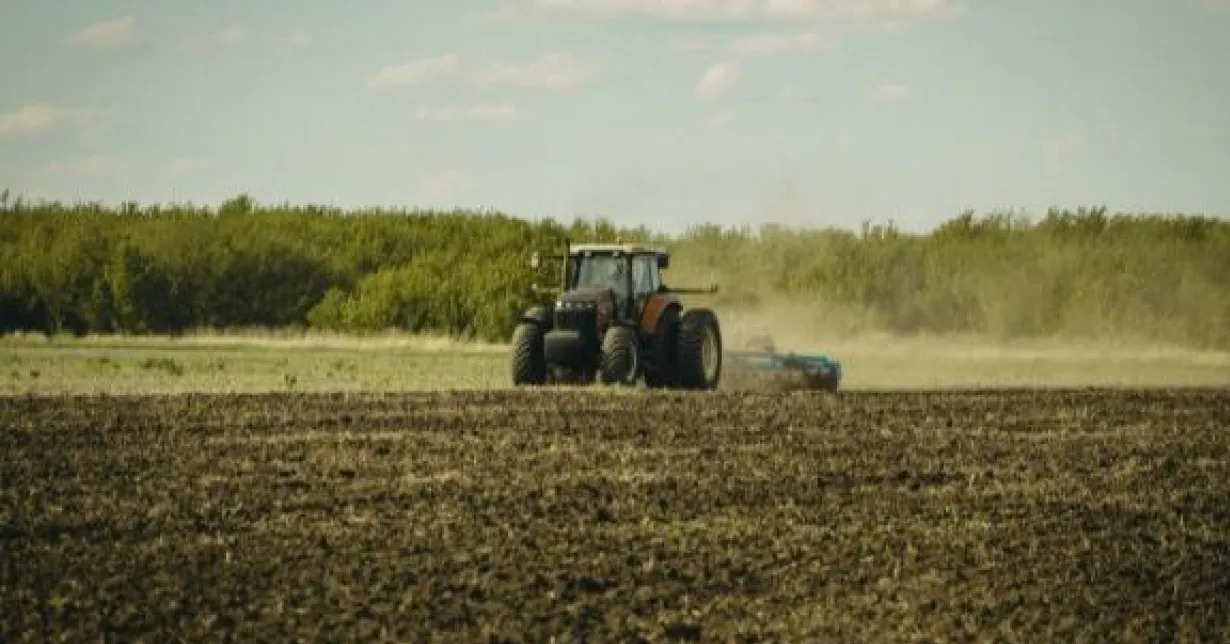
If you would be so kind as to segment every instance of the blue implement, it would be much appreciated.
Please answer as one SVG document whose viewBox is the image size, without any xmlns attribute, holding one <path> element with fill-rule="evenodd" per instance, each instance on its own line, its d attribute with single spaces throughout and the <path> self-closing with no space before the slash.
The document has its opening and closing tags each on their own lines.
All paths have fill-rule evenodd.
<svg viewBox="0 0 1230 644">
<path fill-rule="evenodd" d="M 776 374 L 794 374 L 801 375 L 806 388 L 833 391 L 838 389 L 843 376 L 840 362 L 824 354 L 804 354 L 793 352 L 778 353 L 771 345 L 762 351 L 749 351 L 731 352 L 730 355 L 760 372 Z"/>
</svg>

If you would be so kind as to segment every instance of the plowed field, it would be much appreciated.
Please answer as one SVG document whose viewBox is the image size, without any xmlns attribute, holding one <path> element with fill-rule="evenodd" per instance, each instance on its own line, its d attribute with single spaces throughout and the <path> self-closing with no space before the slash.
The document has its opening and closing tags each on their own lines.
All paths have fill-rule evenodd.
<svg viewBox="0 0 1230 644">
<path fill-rule="evenodd" d="M 140 397 L 13 397 L 0 400 L 0 640 L 159 641 L 234 636 L 237 641 L 342 640 L 571 641 L 575 640 L 836 641 L 1230 641 L 1230 390 L 1084 391 L 812 395 L 726 394 L 712 395 L 492 392 L 350 395 L 301 394 Z"/>
</svg>

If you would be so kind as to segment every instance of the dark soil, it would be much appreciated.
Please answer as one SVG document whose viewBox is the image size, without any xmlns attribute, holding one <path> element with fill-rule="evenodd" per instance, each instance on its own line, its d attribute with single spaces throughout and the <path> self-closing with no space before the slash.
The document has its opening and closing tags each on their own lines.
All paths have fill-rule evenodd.
<svg viewBox="0 0 1230 644">
<path fill-rule="evenodd" d="M 1230 390 L 966 392 L 962 393 L 725 395 L 472 392 L 451 394 L 0 398 L 0 641 L 160 641 L 234 638 L 239 641 L 602 641 L 1230 641 Z"/>
</svg>

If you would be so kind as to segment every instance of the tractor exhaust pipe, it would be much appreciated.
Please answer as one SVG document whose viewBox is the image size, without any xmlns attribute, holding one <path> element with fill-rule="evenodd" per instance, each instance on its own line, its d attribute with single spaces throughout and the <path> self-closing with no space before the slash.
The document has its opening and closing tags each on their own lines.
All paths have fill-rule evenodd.
<svg viewBox="0 0 1230 644">
<path fill-rule="evenodd" d="M 568 281 L 568 259 L 571 246 L 571 238 L 564 238 L 564 253 L 559 255 L 553 254 L 544 255 L 536 250 L 530 254 L 530 265 L 536 276 L 541 275 L 540 271 L 544 259 L 558 259 L 562 260 L 559 285 L 555 287 L 542 287 L 536 282 L 531 285 L 531 290 L 536 294 L 562 292 Z"/>
<path fill-rule="evenodd" d="M 569 264 L 568 259 L 571 248 L 571 239 L 565 236 L 564 243 L 563 261 L 561 263 L 559 287 L 562 291 L 567 288 Z"/>
</svg>

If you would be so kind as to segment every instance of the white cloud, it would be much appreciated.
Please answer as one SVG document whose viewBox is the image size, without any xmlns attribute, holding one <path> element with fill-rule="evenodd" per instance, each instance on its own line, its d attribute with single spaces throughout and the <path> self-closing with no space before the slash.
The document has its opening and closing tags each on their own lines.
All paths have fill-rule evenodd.
<svg viewBox="0 0 1230 644">
<path fill-rule="evenodd" d="M 905 100 L 911 96 L 912 92 L 908 86 L 898 83 L 886 82 L 878 85 L 871 90 L 870 95 L 873 100 L 884 102 L 897 102 Z"/>
<path fill-rule="evenodd" d="M 77 30 L 68 38 L 71 44 L 79 46 L 102 47 L 118 47 L 132 42 L 135 38 L 135 19 L 131 17 L 121 17 L 88 25 Z"/>
<path fill-rule="evenodd" d="M 613 19 L 633 16 L 648 17 L 666 20 L 714 20 L 771 19 L 788 21 L 807 20 L 839 22 L 864 22 L 877 23 L 920 20 L 951 15 L 961 9 L 964 0 L 523 0 L 519 2 L 509 1 L 488 16 L 496 19 L 542 18 Z"/>
<path fill-rule="evenodd" d="M 814 90 L 794 86 L 791 86 L 780 89 L 779 93 L 779 97 L 782 101 L 794 103 L 807 103 L 814 102 L 818 96 Z"/>
<path fill-rule="evenodd" d="M 751 32 L 727 38 L 720 42 L 713 37 L 693 34 L 676 35 L 668 43 L 669 50 L 675 53 L 687 54 L 694 53 L 708 53 L 721 50 L 734 57 L 742 58 L 811 53 L 836 50 L 841 46 L 841 39 L 818 29 Z"/>
<path fill-rule="evenodd" d="M 94 124 L 97 120 L 96 114 L 90 110 L 65 108 L 40 103 L 25 105 L 12 112 L 0 114 L 0 137 L 38 134 L 72 125 L 84 127 Z"/>
<path fill-rule="evenodd" d="M 517 21 L 553 18 L 612 19 L 627 16 L 647 16 L 666 19 L 731 18 L 750 16 L 750 10 L 757 4 L 758 0 L 504 0 L 498 8 L 486 13 L 483 17 L 494 20 Z"/>
<path fill-rule="evenodd" d="M 696 96 L 703 100 L 710 100 L 732 89 L 742 76 L 741 68 L 736 64 L 729 62 L 722 62 L 714 65 L 704 72 L 695 84 L 694 89 Z"/>
<path fill-rule="evenodd" d="M 307 47 L 315 43 L 315 34 L 308 31 L 293 31 L 274 38 L 274 45 L 285 48 L 300 48 Z"/>
<path fill-rule="evenodd" d="M 808 19 L 841 22 L 854 22 L 882 24 L 889 22 L 907 22 L 952 16 L 963 8 L 962 0 L 763 0 L 764 14 L 771 17 Z"/>
<path fill-rule="evenodd" d="M 579 61 L 565 54 L 551 53 L 542 56 L 536 60 L 524 63 L 502 62 L 488 62 L 477 67 L 471 74 L 472 81 L 480 85 L 502 85 L 551 89 L 568 89 L 578 86 L 586 80 L 587 75 L 586 71 Z"/>
<path fill-rule="evenodd" d="M 464 106 L 442 106 L 438 107 L 418 106 L 411 112 L 411 119 L 415 121 L 436 123 L 467 120 L 488 121 L 506 121 L 518 118 L 519 112 L 514 105 L 506 103 L 500 104 L 479 104 Z"/>
<path fill-rule="evenodd" d="M 419 185 L 419 191 L 426 200 L 436 202 L 452 198 L 458 188 L 462 186 L 466 180 L 465 176 L 457 172 L 442 172 L 424 178 Z"/>
<path fill-rule="evenodd" d="M 507 86 L 561 90 L 576 87 L 588 78 L 589 72 L 578 60 L 565 54 L 549 53 L 529 62 L 488 61 L 472 64 L 464 63 L 458 54 L 450 53 L 442 55 L 415 59 L 404 63 L 383 68 L 369 75 L 365 82 L 367 88 L 376 89 L 421 85 L 451 77 L 462 76 L 472 84 L 480 86 Z"/>
<path fill-rule="evenodd" d="M 419 85 L 455 74 L 460 67 L 460 58 L 456 54 L 450 53 L 438 56 L 419 58 L 400 64 L 385 67 L 368 76 L 366 86 L 373 89 L 384 89 L 394 87 Z"/>
<path fill-rule="evenodd" d="M 736 37 L 731 46 L 734 54 L 742 56 L 763 56 L 835 50 L 839 45 L 839 41 L 817 32 L 763 32 Z"/>
<path fill-rule="evenodd" d="M 690 53 L 707 52 L 712 51 L 715 47 L 711 38 L 704 36 L 692 34 L 678 35 L 671 39 L 670 44 L 670 49 L 675 52 L 680 53 Z"/>
<path fill-rule="evenodd" d="M 78 159 L 62 161 L 54 161 L 48 165 L 53 173 L 86 177 L 97 177 L 121 175 L 127 173 L 128 165 L 123 161 L 113 157 L 102 155 L 95 155 Z"/>
<path fill-rule="evenodd" d="M 207 38 L 208 41 L 223 46 L 229 46 L 236 45 L 248 39 L 248 30 L 244 27 L 236 25 L 231 25 L 211 35 Z"/>
<path fill-rule="evenodd" d="M 188 38 L 179 43 L 178 50 L 185 52 L 226 49 L 235 47 L 249 40 L 251 35 L 250 30 L 242 25 L 230 25 L 219 30 Z"/>
</svg>

